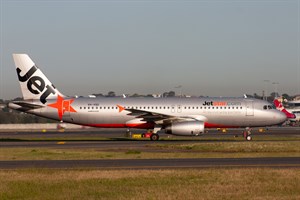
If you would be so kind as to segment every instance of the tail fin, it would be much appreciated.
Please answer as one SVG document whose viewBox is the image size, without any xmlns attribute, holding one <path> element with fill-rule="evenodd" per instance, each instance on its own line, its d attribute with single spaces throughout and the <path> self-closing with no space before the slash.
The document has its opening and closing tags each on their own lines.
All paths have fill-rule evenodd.
<svg viewBox="0 0 300 200">
<path fill-rule="evenodd" d="M 47 101 L 47 99 L 56 99 L 58 95 L 63 96 L 54 86 L 42 72 L 35 64 L 30 58 L 27 54 L 13 54 L 13 58 L 16 66 L 16 69 L 21 88 L 22 93 L 24 100 L 35 100 L 39 99 L 41 103 L 45 104 Z"/>
<path fill-rule="evenodd" d="M 274 99 L 274 101 L 273 102 L 277 110 L 278 110 L 282 112 L 286 115 L 288 119 L 294 119 L 296 118 L 295 114 L 291 113 L 287 110 L 285 108 L 282 103 L 283 102 L 283 98 L 281 97 Z"/>
</svg>

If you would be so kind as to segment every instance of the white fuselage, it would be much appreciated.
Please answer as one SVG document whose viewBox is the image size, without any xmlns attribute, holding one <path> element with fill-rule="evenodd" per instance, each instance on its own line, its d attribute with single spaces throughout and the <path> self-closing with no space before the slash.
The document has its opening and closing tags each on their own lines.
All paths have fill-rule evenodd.
<svg viewBox="0 0 300 200">
<path fill-rule="evenodd" d="M 119 128 L 130 127 L 152 129 L 156 124 L 147 122 L 141 120 L 142 118 L 135 115 L 131 115 L 127 109 L 133 109 L 137 111 L 154 113 L 171 116 L 178 118 L 190 118 L 204 122 L 206 128 L 219 127 L 223 128 L 230 127 L 255 127 L 279 124 L 285 121 L 285 115 L 273 108 L 273 106 L 267 102 L 255 99 L 239 98 L 116 98 L 76 98 L 64 99 L 65 101 L 74 100 L 70 105 L 76 112 L 65 111 L 62 116 L 62 121 L 96 127 L 102 127 Z M 53 104 L 56 100 L 48 100 L 47 104 L 40 108 L 29 110 L 27 112 L 52 119 L 59 120 L 58 113 L 58 109 L 48 106 L 49 104 Z M 18 110 L 18 106 L 9 105 Z M 121 105 L 125 110 L 119 111 Z M 38 101 L 30 103 L 40 104 Z"/>
</svg>

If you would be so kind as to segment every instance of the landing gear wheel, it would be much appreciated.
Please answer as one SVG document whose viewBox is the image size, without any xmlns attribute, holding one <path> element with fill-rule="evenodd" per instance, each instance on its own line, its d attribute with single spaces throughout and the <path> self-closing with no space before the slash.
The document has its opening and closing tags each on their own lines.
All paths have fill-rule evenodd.
<svg viewBox="0 0 300 200">
<path fill-rule="evenodd" d="M 150 139 L 152 140 L 150 141 L 155 141 L 159 140 L 159 135 L 157 134 L 153 134 L 155 133 L 151 134 Z"/>
<path fill-rule="evenodd" d="M 251 141 L 252 139 L 252 138 L 249 134 L 246 138 L 247 141 Z"/>
<path fill-rule="evenodd" d="M 243 137 L 244 135 L 245 140 L 250 141 L 252 140 L 251 133 L 251 129 L 250 128 L 246 128 L 243 132 Z"/>
</svg>

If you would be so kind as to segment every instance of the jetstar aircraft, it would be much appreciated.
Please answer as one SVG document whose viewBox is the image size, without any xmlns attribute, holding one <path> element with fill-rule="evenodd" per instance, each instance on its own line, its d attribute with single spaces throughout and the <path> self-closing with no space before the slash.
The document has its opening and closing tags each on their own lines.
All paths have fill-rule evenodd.
<svg viewBox="0 0 300 200">
<path fill-rule="evenodd" d="M 23 101 L 14 101 L 9 103 L 10 108 L 40 116 L 60 121 L 94 127 L 117 128 L 138 128 L 151 130 L 150 140 L 159 140 L 158 131 L 163 130 L 168 134 L 188 136 L 197 136 L 204 133 L 205 128 L 235 128 L 242 127 L 246 128 L 244 134 L 245 140 L 251 140 L 249 127 L 261 127 L 275 125 L 283 123 L 287 118 L 285 114 L 275 109 L 273 105 L 265 101 L 255 99 L 243 98 L 137 98 L 104 98 L 68 97 L 59 92 L 42 72 L 26 54 L 13 54 L 14 59 L 23 97 Z"/>
</svg>

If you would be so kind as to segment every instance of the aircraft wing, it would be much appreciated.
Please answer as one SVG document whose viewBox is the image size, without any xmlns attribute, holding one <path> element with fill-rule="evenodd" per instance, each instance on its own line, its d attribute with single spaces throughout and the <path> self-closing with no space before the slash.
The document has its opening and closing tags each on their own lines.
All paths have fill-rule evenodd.
<svg viewBox="0 0 300 200">
<path fill-rule="evenodd" d="M 167 125 L 175 122 L 182 121 L 189 121 L 193 120 L 198 121 L 204 121 L 203 116 L 178 116 L 168 115 L 160 113 L 142 110 L 136 109 L 123 109 L 129 112 L 127 115 L 133 116 L 138 119 L 141 119 L 141 121 L 144 121 L 148 123 L 154 123 L 160 125 Z"/>
<path fill-rule="evenodd" d="M 130 113 L 126 115 L 134 116 L 136 118 L 143 119 L 141 120 L 150 123 L 156 123 L 160 124 L 159 122 L 167 120 L 170 120 L 176 117 L 159 113 L 147 111 L 135 109 L 124 109 Z"/>
<path fill-rule="evenodd" d="M 31 103 L 19 101 L 14 101 L 10 103 L 9 102 L 10 107 L 17 109 L 17 110 L 25 112 L 30 110 L 37 109 L 44 107 L 44 106 L 39 105 Z"/>
</svg>

